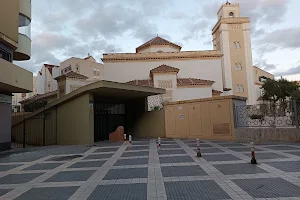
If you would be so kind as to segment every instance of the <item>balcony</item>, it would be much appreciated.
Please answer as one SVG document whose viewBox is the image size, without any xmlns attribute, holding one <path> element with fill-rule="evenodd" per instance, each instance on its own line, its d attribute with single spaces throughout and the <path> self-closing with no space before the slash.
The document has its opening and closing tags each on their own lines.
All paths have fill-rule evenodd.
<svg viewBox="0 0 300 200">
<path fill-rule="evenodd" d="M 24 93 L 31 92 L 33 88 L 33 74 L 25 69 L 21 68 L 14 64 L 3 59 L 0 59 L 0 71 L 1 69 L 0 78 L 0 93 Z"/>
</svg>

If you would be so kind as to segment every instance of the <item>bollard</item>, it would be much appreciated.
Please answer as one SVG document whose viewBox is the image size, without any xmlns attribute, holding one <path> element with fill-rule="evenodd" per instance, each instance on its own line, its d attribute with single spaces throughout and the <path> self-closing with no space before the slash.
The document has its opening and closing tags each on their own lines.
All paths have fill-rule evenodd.
<svg viewBox="0 0 300 200">
<path fill-rule="evenodd" d="M 132 145 L 132 137 L 133 136 L 129 135 L 129 140 L 130 148 Z"/>
<path fill-rule="evenodd" d="M 198 137 L 196 141 L 197 141 L 197 157 L 202 157 L 200 150 L 200 142 Z"/>
<path fill-rule="evenodd" d="M 126 144 L 126 134 L 124 134 L 124 141 Z"/>
<path fill-rule="evenodd" d="M 251 164 L 257 164 L 256 158 L 255 157 L 254 146 L 254 142 L 252 142 L 250 143 L 251 149 L 251 158 L 252 156 L 251 160 Z"/>
<path fill-rule="evenodd" d="M 162 147 L 161 146 L 161 138 L 159 136 L 158 141 L 158 148 Z"/>
</svg>

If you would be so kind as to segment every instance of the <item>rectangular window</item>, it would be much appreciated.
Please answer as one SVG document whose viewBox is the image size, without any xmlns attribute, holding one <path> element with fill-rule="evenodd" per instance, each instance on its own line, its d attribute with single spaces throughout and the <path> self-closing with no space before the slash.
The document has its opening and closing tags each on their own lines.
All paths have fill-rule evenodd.
<svg viewBox="0 0 300 200">
<path fill-rule="evenodd" d="M 95 79 L 99 79 L 100 77 L 100 69 L 93 68 L 93 78 Z"/>
<path fill-rule="evenodd" d="M 236 85 L 236 92 L 239 93 L 243 93 L 244 92 L 244 88 L 243 85 L 238 85 L 240 84 Z"/>
<path fill-rule="evenodd" d="M 11 62 L 11 57 L 10 53 L 0 48 L 0 58 L 1 58 L 7 61 Z"/>
<path fill-rule="evenodd" d="M 236 49 L 240 49 L 241 47 L 240 42 L 233 42 L 233 48 Z"/>
<path fill-rule="evenodd" d="M 158 83 L 158 88 L 163 88 L 164 89 L 169 88 L 173 88 L 172 84 L 172 80 L 159 80 Z"/>
<path fill-rule="evenodd" d="M 240 63 L 235 63 L 235 70 L 240 71 L 242 70 L 242 64 Z"/>
</svg>

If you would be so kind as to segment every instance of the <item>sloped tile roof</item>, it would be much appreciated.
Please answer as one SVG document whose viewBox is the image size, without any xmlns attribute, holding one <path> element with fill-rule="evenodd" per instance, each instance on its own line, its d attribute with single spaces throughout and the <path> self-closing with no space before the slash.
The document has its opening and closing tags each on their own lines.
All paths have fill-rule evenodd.
<svg viewBox="0 0 300 200">
<path fill-rule="evenodd" d="M 215 82 L 213 81 L 199 79 L 189 78 L 179 78 L 181 79 L 177 79 L 177 86 L 185 86 L 202 85 L 211 85 Z M 126 83 L 129 84 L 142 86 L 145 86 L 154 87 L 153 80 L 151 79 L 147 79 L 149 80 L 133 80 Z"/>
<path fill-rule="evenodd" d="M 160 66 L 155 68 L 150 71 L 152 73 L 161 73 L 170 72 L 174 72 L 178 73 L 179 71 L 179 69 L 174 67 L 173 67 L 163 64 L 164 65 L 160 65 Z"/>
<path fill-rule="evenodd" d="M 169 45 L 174 47 L 180 50 L 182 47 L 176 44 L 169 41 L 158 36 L 157 36 L 152 39 L 148 41 L 140 46 L 136 48 L 136 52 L 137 52 L 143 49 L 152 45 Z"/>
<path fill-rule="evenodd" d="M 127 84 L 136 85 L 143 86 L 154 87 L 153 81 L 149 79 L 150 80 L 134 80 L 127 82 Z"/>
<path fill-rule="evenodd" d="M 213 81 L 200 79 L 190 78 L 181 78 L 177 79 L 177 86 L 185 86 L 200 85 L 211 85 L 215 82 Z"/>
<path fill-rule="evenodd" d="M 28 103 L 39 100 L 44 100 L 56 97 L 57 95 L 57 90 L 43 94 L 37 94 L 33 96 L 19 102 L 21 104 Z"/>
<path fill-rule="evenodd" d="M 212 94 L 215 95 L 219 95 L 223 93 L 223 92 L 216 90 L 212 90 Z"/>
<path fill-rule="evenodd" d="M 49 71 L 52 76 L 52 69 L 55 67 L 59 67 L 59 66 L 48 64 L 44 64 L 44 65 Z"/>
<path fill-rule="evenodd" d="M 71 78 L 80 79 L 84 79 L 84 80 L 88 79 L 88 77 L 81 74 L 77 73 L 73 71 L 71 71 L 66 74 L 61 75 L 55 78 L 57 80 L 64 77 Z"/>
</svg>

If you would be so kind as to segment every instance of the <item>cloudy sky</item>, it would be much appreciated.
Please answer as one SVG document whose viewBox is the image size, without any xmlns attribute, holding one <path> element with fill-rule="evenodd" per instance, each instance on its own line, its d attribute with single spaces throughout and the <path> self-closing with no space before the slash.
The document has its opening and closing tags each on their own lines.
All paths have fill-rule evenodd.
<svg viewBox="0 0 300 200">
<path fill-rule="evenodd" d="M 106 0 L 32 0 L 32 56 L 30 61 L 15 63 L 35 73 L 40 69 L 43 63 L 56 64 L 72 56 L 77 57 L 85 57 L 89 52 L 100 62 L 102 53 L 117 52 L 134 52 L 136 47 L 149 40 L 157 34 L 182 46 L 184 50 L 212 50 L 212 41 L 211 30 L 217 20 L 216 13 L 224 0 Z M 278 76 L 284 76 L 292 80 L 300 79 L 300 25 L 299 0 L 233 0 L 229 2 L 236 2 L 241 4 L 241 15 L 250 17 L 251 22 L 253 57 L 254 64 Z"/>
</svg>

